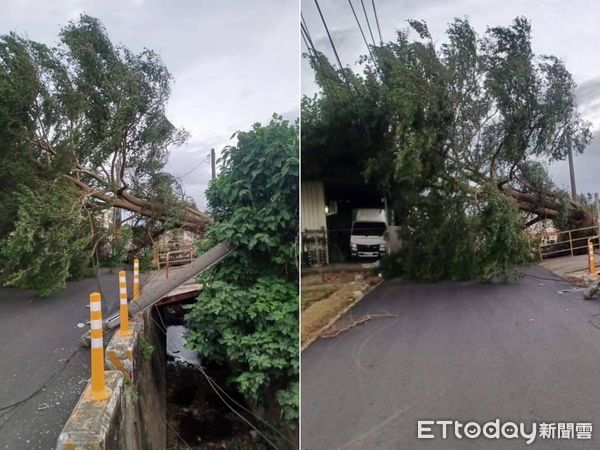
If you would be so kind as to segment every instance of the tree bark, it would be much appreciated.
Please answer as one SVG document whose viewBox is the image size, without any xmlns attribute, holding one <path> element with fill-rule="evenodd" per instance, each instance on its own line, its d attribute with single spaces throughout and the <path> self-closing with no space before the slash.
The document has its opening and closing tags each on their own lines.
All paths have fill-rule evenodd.
<svg viewBox="0 0 600 450">
<path fill-rule="evenodd" d="M 108 192 L 103 190 L 95 190 L 90 186 L 79 179 L 69 175 L 64 176 L 78 187 L 85 195 L 91 197 L 100 202 L 105 206 L 120 208 L 146 217 L 162 220 L 171 219 L 161 210 L 160 206 L 146 200 L 138 198 L 130 194 L 125 190 L 120 190 L 115 193 Z M 210 217 L 190 205 L 183 205 L 183 215 L 174 224 L 179 227 L 198 234 L 204 233 L 205 228 L 211 221 Z"/>
<path fill-rule="evenodd" d="M 561 200 L 558 196 L 551 192 L 529 192 L 525 193 L 511 187 L 507 184 L 502 184 L 498 186 L 501 191 L 515 200 L 520 210 L 537 215 L 535 219 L 529 221 L 527 226 L 530 226 L 539 221 L 545 219 L 556 220 L 560 213 Z M 584 208 L 583 206 L 571 199 L 567 199 L 567 216 L 568 228 L 572 229 L 588 227 L 596 225 L 596 220 L 592 213 Z"/>
</svg>

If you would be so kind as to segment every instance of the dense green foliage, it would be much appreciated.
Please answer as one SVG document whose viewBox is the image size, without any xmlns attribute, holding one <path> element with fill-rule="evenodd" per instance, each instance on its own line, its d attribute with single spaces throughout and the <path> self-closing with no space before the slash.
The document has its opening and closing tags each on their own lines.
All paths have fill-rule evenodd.
<svg viewBox="0 0 600 450">
<path fill-rule="evenodd" d="M 59 178 L 55 181 L 39 187 L 35 192 L 26 186 L 14 192 L 14 201 L 18 206 L 16 227 L 7 237 L 0 242 L 0 259 L 3 263 L 0 269 L 0 281 L 8 286 L 36 289 L 42 297 L 63 290 L 67 279 L 89 275 L 88 265 L 89 255 L 88 247 L 91 230 L 89 219 L 83 215 L 78 191 L 65 180 Z"/>
<path fill-rule="evenodd" d="M 294 427 L 298 419 L 298 277 L 297 257 L 298 215 L 298 132 L 296 127 L 275 116 L 268 126 L 254 125 L 250 131 L 237 133 L 238 144 L 223 149 L 220 174 L 209 186 L 207 197 L 215 222 L 209 229 L 203 248 L 225 240 L 235 243 L 239 247 L 231 256 L 200 277 L 205 288 L 186 317 L 192 330 L 187 337 L 189 345 L 210 360 L 229 364 L 232 370 L 232 381 L 240 392 L 257 408 L 266 408 L 266 416 L 273 415 L 272 406 L 278 405 L 279 416 Z"/>
<path fill-rule="evenodd" d="M 156 53 L 146 49 L 137 54 L 120 45 L 114 45 L 98 19 L 83 15 L 60 30 L 59 44 L 52 48 L 13 33 L 0 36 L 0 261 L 3 280 L 10 285 L 35 288 L 43 295 L 59 290 L 68 278 L 81 274 L 81 264 L 88 265 L 94 251 L 101 262 L 113 264 L 121 262 L 131 232 L 120 229 L 119 221 L 109 220 L 112 205 L 133 211 L 132 227 L 137 237 L 171 227 L 183 213 L 183 193 L 175 178 L 163 172 L 170 148 L 186 140 L 186 132 L 173 126 L 166 117 L 166 106 L 170 93 L 171 76 Z"/>
<path fill-rule="evenodd" d="M 474 206 L 464 191 L 451 197 L 433 193 L 429 194 L 420 205 L 409 211 L 400 232 L 400 237 L 404 243 L 400 251 L 385 258 L 383 262 L 383 269 L 387 276 L 405 276 L 412 279 L 426 281 L 479 279 L 483 281 L 489 281 L 496 277 L 505 281 L 519 277 L 518 266 L 533 262 L 533 255 L 527 235 L 523 231 L 524 220 L 514 201 L 501 193 L 492 185 L 486 185 Z"/>
<path fill-rule="evenodd" d="M 320 52 L 308 54 L 321 92 L 316 97 L 302 99 L 302 177 L 330 180 L 341 173 L 348 179 L 361 179 L 386 197 L 402 229 L 404 261 L 387 262 L 407 275 L 422 279 L 489 277 L 493 271 L 506 276 L 510 268 L 528 259 L 527 241 L 522 235 L 522 228 L 547 218 L 569 227 L 593 225 L 593 216 L 550 182 L 542 163 L 565 159 L 570 148 L 581 153 L 591 138 L 589 124 L 581 119 L 575 104 L 575 83 L 562 61 L 554 57 L 535 55 L 531 47 L 531 27 L 527 19 L 518 16 L 509 27 L 491 27 L 480 37 L 466 19 L 455 19 L 448 27 L 446 41 L 439 45 L 434 42 L 424 22 L 408 21 L 417 38 L 410 39 L 408 30 L 399 31 L 396 40 L 372 48 L 373 58 L 363 57 L 364 72 L 360 75 L 347 68 L 335 70 Z M 506 198 L 492 196 L 493 189 Z"/>
</svg>

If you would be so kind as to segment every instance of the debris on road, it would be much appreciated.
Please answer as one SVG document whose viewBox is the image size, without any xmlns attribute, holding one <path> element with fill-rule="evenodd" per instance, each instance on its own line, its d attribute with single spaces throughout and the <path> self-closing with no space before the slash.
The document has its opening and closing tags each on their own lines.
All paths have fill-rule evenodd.
<svg viewBox="0 0 600 450">
<path fill-rule="evenodd" d="M 337 328 L 336 330 L 329 333 L 326 332 L 319 337 L 332 338 L 338 336 L 338 335 L 355 327 L 355 326 L 363 324 L 373 319 L 387 317 L 398 317 L 398 314 L 392 314 L 387 312 L 380 314 L 367 314 L 359 319 L 354 321 L 347 326 L 339 327 L 329 327 L 332 328 Z"/>
<path fill-rule="evenodd" d="M 583 295 L 584 299 L 589 300 L 600 293 L 600 280 L 592 280 L 588 285 L 583 291 Z"/>
<path fill-rule="evenodd" d="M 562 294 L 570 292 L 579 292 L 583 290 L 583 288 L 569 288 L 571 289 L 566 289 L 558 290 L 557 293 L 562 295 Z"/>
</svg>

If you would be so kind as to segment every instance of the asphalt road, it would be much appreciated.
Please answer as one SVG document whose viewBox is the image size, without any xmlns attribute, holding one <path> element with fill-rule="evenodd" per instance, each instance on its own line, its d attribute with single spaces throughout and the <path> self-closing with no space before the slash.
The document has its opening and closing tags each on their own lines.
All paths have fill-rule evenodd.
<svg viewBox="0 0 600 450">
<path fill-rule="evenodd" d="M 455 449 L 538 448 L 600 448 L 600 328 L 600 300 L 584 301 L 579 292 L 557 292 L 572 287 L 565 282 L 544 280 L 527 276 L 520 283 L 506 284 L 452 283 L 414 284 L 386 281 L 369 294 L 351 312 L 354 319 L 384 311 L 398 315 L 370 320 L 333 338 L 320 339 L 302 353 L 302 448 L 311 450 L 330 449 L 404 449 L 435 448 Z M 441 427 L 434 427 L 435 439 L 417 440 L 417 420 L 445 420 L 467 422 L 474 419 L 481 425 L 494 420 L 524 422 L 529 432 L 532 422 L 592 422 L 593 441 L 537 439 L 528 447 L 523 439 L 456 439 L 452 431 L 446 440 L 441 439 Z M 550 273 L 539 267 L 526 271 L 532 275 L 553 278 Z"/>
<path fill-rule="evenodd" d="M 89 350 L 80 346 L 80 337 L 88 327 L 89 313 L 89 292 L 98 291 L 103 293 L 103 312 L 105 316 L 118 310 L 118 276 L 103 269 L 100 279 L 101 290 L 96 278 L 69 283 L 64 293 L 45 298 L 36 298 L 32 292 L 14 289 L 0 288 L 0 449 L 54 449 L 57 438 L 87 382 L 89 377 Z M 5 408 L 36 393 L 32 398 L 12 408 Z M 84 328 L 78 328 L 78 323 L 86 324 Z"/>
</svg>

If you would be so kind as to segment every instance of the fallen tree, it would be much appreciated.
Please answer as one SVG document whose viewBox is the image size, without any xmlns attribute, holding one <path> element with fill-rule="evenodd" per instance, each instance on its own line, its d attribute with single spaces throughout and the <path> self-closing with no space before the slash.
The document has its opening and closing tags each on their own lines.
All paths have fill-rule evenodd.
<svg viewBox="0 0 600 450">
<path fill-rule="evenodd" d="M 478 35 L 467 20 L 456 19 L 449 25 L 445 42 L 436 44 L 423 21 L 408 21 L 410 28 L 398 32 L 395 40 L 370 48 L 369 56 L 361 57 L 362 73 L 333 66 L 305 32 L 309 58 L 320 92 L 313 98 L 302 98 L 302 172 L 304 178 L 335 182 L 331 174 L 344 174 L 346 180 L 362 181 L 385 198 L 400 228 L 401 253 L 385 263 L 387 273 L 425 280 L 482 278 L 488 280 L 498 275 L 506 279 L 518 274 L 517 267 L 531 261 L 531 239 L 523 230 L 547 219 L 552 220 L 558 229 L 573 229 L 596 224 L 591 210 L 554 185 L 547 172 L 547 166 L 568 156 L 569 152 L 581 153 L 591 139 L 590 124 L 581 119 L 575 103 L 575 83 L 562 61 L 555 57 L 535 55 L 531 46 L 531 27 L 527 19 L 518 16 L 508 27 L 489 27 L 483 35 Z"/>
<path fill-rule="evenodd" d="M 182 228 L 202 235 L 206 225 L 211 222 L 209 216 L 197 210 L 195 206 L 184 204 L 180 205 L 182 210 L 173 215 L 173 211 L 165 211 L 164 205 L 157 202 L 153 202 L 136 197 L 130 194 L 125 190 L 120 188 L 116 191 L 96 190 L 86 183 L 79 177 L 65 174 L 64 177 L 70 181 L 82 191 L 83 195 L 92 199 L 87 205 L 92 208 L 120 208 L 138 214 L 147 218 L 156 219 L 165 221 L 170 220 L 173 227 Z M 158 237 L 155 233 L 154 240 Z M 162 229 L 163 232 L 167 230 Z"/>
<path fill-rule="evenodd" d="M 124 242 L 130 233 L 121 233 L 121 226 L 137 230 L 133 237 L 140 250 L 165 230 L 183 228 L 202 236 L 210 218 L 199 210 L 183 190 L 177 179 L 163 170 L 171 150 L 187 141 L 188 133 L 174 126 L 165 115 L 172 77 L 156 52 L 146 49 L 136 54 L 123 46 L 113 44 L 98 19 L 83 15 L 60 30 L 58 46 L 50 47 L 12 33 L 0 37 L 0 197 L 0 279 L 11 285 L 38 289 L 38 279 L 27 265 L 27 259 L 39 259 L 39 270 L 50 267 L 57 282 L 41 288 L 47 294 L 59 289 L 67 278 L 84 271 L 75 269 L 89 264 L 90 256 L 99 254 L 112 241 Z M 63 242 L 66 246 L 54 245 L 49 253 L 29 244 L 37 237 L 26 232 L 28 228 L 56 235 L 43 237 L 50 243 Z M 60 231 L 61 214 L 50 206 L 55 201 L 75 215 L 69 217 L 72 223 L 69 237 Z M 130 211 L 127 224 L 117 210 Z M 56 180 L 66 180 L 74 189 L 69 189 Z M 45 201 L 30 201 L 36 195 Z M 67 239 L 78 244 L 67 246 Z M 72 248 L 63 255 L 62 248 Z"/>
<path fill-rule="evenodd" d="M 121 208 L 149 218 L 172 221 L 173 225 L 201 232 L 209 218 L 186 200 L 175 179 L 162 172 L 171 148 L 185 142 L 188 133 L 173 126 L 166 116 L 166 103 L 170 94 L 171 75 L 156 53 L 149 50 L 134 54 L 124 47 L 113 45 L 99 20 L 83 15 L 78 22 L 69 23 L 60 33 L 60 46 L 52 48 L 12 35 L 2 37 L 6 78 L 16 73 L 28 70 L 31 81 L 29 92 L 31 103 L 22 107 L 28 108 L 30 122 L 26 124 L 36 163 L 42 166 L 60 165 L 65 177 L 93 201 L 89 205 L 96 208 Z M 169 202 L 169 211 L 163 205 L 168 195 L 179 203 Z"/>
<path fill-rule="evenodd" d="M 562 61 L 555 57 L 535 55 L 531 47 L 531 27 L 527 19 L 518 16 L 509 27 L 489 27 L 483 36 L 478 36 L 467 20 L 457 19 L 449 25 L 446 42 L 437 46 L 423 21 L 409 21 L 411 31 L 417 34 L 417 39 L 409 39 L 409 30 L 398 31 L 396 40 L 371 48 L 371 56 L 360 58 L 365 70 L 360 75 L 347 68 L 335 69 L 306 35 L 310 50 L 307 54 L 322 92 L 313 98 L 304 98 L 302 110 L 303 175 L 327 179 L 328 174 L 341 172 L 360 174 L 386 196 L 391 206 L 398 209 L 399 217 L 433 190 L 445 189 L 450 196 L 458 185 L 468 184 L 475 204 L 483 186 L 493 184 L 504 194 L 510 197 L 524 214 L 526 227 L 548 218 L 562 228 L 576 228 L 593 225 L 594 217 L 588 209 L 552 183 L 546 172 L 546 165 L 567 158 L 568 152 L 581 153 L 591 139 L 590 124 L 582 120 L 577 110 L 574 93 L 575 83 Z"/>
</svg>

